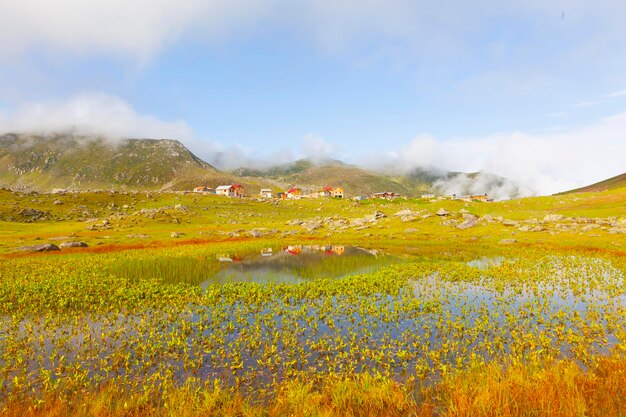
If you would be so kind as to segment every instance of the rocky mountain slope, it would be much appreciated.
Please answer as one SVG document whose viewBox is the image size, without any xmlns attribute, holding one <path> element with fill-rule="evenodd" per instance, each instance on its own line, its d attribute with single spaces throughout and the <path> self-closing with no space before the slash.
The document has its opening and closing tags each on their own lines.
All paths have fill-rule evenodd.
<svg viewBox="0 0 626 417">
<path fill-rule="evenodd" d="M 163 139 L 130 139 L 113 142 L 100 137 L 68 134 L 35 135 L 21 134 L 8 134 L 0 136 L 0 186 L 13 188 L 42 190 L 54 188 L 73 188 L 77 189 L 100 188 L 159 189 L 182 189 L 196 185 L 198 181 L 209 184 L 237 180 L 219 171 L 193 154 L 177 140 Z"/>
<path fill-rule="evenodd" d="M 129 139 L 113 141 L 97 136 L 88 136 L 69 133 L 49 134 L 10 134 L 0 135 L 0 187 L 23 190 L 49 191 L 54 188 L 83 189 L 172 190 L 190 190 L 199 185 L 214 187 L 223 184 L 242 183 L 249 195 L 257 194 L 260 188 L 270 188 L 276 192 L 297 186 L 310 191 L 318 190 L 325 186 L 344 187 L 347 196 L 389 191 L 409 196 L 415 196 L 435 190 L 440 191 L 441 182 L 453 179 L 459 174 L 442 171 L 417 169 L 405 175 L 392 176 L 374 172 L 336 160 L 316 161 L 301 159 L 288 164 L 262 169 L 241 168 L 228 172 L 220 171 L 196 156 L 177 140 L 167 139 Z M 478 177 L 471 173 L 463 182 L 463 186 L 472 185 Z M 453 187 L 461 188 L 453 183 Z"/>
</svg>

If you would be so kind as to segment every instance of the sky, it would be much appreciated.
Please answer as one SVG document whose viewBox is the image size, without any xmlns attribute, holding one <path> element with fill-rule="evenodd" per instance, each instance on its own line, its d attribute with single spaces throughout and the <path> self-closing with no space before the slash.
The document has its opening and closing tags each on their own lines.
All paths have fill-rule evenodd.
<svg viewBox="0 0 626 417">
<path fill-rule="evenodd" d="M 225 169 L 283 163 L 302 157 L 338 159 L 383 172 L 405 173 L 417 167 L 466 172 L 482 171 L 507 177 L 528 195 L 552 193 L 602 180 L 626 172 L 626 2 L 615 0 L 509 0 L 440 1 L 410 0 L 147 0 L 0 0 L 0 132 L 49 132 L 71 129 L 115 137 L 177 138 L 203 159 Z"/>
</svg>

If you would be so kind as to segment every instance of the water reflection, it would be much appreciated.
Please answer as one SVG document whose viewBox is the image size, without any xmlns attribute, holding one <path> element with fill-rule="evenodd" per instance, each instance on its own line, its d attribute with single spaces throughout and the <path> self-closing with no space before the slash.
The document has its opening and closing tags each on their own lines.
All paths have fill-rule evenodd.
<svg viewBox="0 0 626 417">
<path fill-rule="evenodd" d="M 291 245 L 280 248 L 264 248 L 258 253 L 245 256 L 228 254 L 219 255 L 217 258 L 220 264 L 217 272 L 202 283 L 203 287 L 213 284 L 219 284 L 231 282 L 286 283 L 298 283 L 317 278 L 338 278 L 344 276 L 372 271 L 391 263 L 397 262 L 398 258 L 382 255 L 376 250 L 344 245 Z"/>
</svg>

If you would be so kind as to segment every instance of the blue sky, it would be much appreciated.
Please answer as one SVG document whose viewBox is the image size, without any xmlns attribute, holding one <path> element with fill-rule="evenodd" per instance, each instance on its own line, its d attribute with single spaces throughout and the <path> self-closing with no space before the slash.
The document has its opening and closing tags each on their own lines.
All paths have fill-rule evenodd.
<svg viewBox="0 0 626 417">
<path fill-rule="evenodd" d="M 270 161 L 284 162 L 302 156 L 331 156 L 379 170 L 408 170 L 422 165 L 461 171 L 484 170 L 504 175 L 526 186 L 530 193 L 547 193 L 626 172 L 623 156 L 626 150 L 626 29 L 626 3 L 608 0 L 599 5 L 580 0 L 542 2 L 537 0 L 501 2 L 493 0 L 461 1 L 349 0 L 282 0 L 94 1 L 60 0 L 42 3 L 34 0 L 0 0 L 0 131 L 49 131 L 72 127 L 116 137 L 177 137 L 204 158 L 214 163 L 216 151 L 226 156 L 220 160 L 224 168 Z"/>
</svg>

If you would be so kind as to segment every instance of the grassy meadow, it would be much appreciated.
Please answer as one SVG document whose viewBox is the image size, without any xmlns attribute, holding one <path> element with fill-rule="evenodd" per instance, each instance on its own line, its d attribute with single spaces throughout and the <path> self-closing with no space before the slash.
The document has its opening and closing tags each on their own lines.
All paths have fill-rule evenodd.
<svg viewBox="0 0 626 417">
<path fill-rule="evenodd" d="M 2 415 L 177 416 L 213 415 L 230 416 L 379 416 L 626 416 L 626 187 L 602 192 L 580 193 L 488 203 L 410 199 L 353 201 L 322 199 L 283 201 L 170 193 L 98 192 L 57 195 L 0 191 L 0 408 Z M 217 283 L 210 278 L 241 265 L 265 265 L 269 262 L 280 264 L 269 272 L 279 277 L 284 267 L 301 278 L 297 283 L 247 280 Z M 19 249 L 28 246 L 81 241 L 87 246 L 37 253 Z M 310 262 L 293 267 L 293 259 L 310 251 Z M 272 248 L 272 256 L 259 257 L 266 248 Z M 359 255 L 342 254 L 344 245 Z"/>
</svg>

